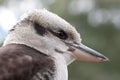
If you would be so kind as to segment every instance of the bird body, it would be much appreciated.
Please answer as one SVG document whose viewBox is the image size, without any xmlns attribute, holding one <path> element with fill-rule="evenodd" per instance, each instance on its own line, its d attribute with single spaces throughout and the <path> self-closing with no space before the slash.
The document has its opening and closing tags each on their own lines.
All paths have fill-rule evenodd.
<svg viewBox="0 0 120 80">
<path fill-rule="evenodd" d="M 40 78 L 44 80 L 50 80 L 47 78 L 52 78 L 55 71 L 54 68 L 55 67 L 54 62 L 50 57 L 32 48 L 22 44 L 9 44 L 5 46 L 0 49 L 0 66 L 1 64 L 0 69 L 0 80 L 37 80 L 32 78 L 38 78 L 37 74 L 39 73 L 41 74 Z M 33 74 L 38 73 L 35 75 Z M 42 76 L 44 77 L 41 77 Z"/>
<path fill-rule="evenodd" d="M 24 14 L 20 21 L 11 29 L 8 35 L 5 40 L 3 45 L 0 49 L 0 80 L 68 80 L 68 73 L 67 66 L 71 63 L 77 59 L 78 60 L 97 62 L 108 61 L 108 58 L 101 54 L 87 47 L 81 43 L 81 39 L 80 35 L 74 27 L 66 21 L 55 14 L 48 11 L 44 9 L 40 10 L 35 10 L 28 12 Z"/>
</svg>

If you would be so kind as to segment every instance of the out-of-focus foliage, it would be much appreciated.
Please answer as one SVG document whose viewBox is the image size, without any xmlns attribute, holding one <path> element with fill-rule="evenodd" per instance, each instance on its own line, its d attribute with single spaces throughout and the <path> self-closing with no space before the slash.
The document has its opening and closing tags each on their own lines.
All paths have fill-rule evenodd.
<svg viewBox="0 0 120 80">
<path fill-rule="evenodd" d="M 87 62 L 77 61 L 73 63 L 69 66 L 69 80 L 119 80 L 120 78 L 120 63 L 119 65 L 120 60 L 119 56 L 120 50 L 120 0 L 50 0 L 39 0 L 42 5 L 42 7 L 44 7 L 57 14 L 69 22 L 74 26 L 75 26 L 80 33 L 83 41 L 81 42 L 88 46 L 97 50 L 103 54 L 110 58 L 110 62 L 97 63 L 93 63 Z M 0 0 L 0 4 L 2 4 L 3 0 Z M 35 1 L 37 0 L 32 0 Z M 22 5 L 25 6 L 27 5 Z"/>
</svg>

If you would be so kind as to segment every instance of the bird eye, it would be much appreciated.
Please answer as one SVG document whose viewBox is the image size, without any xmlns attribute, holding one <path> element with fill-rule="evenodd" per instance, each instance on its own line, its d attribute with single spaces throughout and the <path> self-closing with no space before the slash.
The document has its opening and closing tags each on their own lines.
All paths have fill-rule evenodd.
<svg viewBox="0 0 120 80">
<path fill-rule="evenodd" d="M 55 30 L 49 29 L 50 32 L 57 37 L 64 40 L 68 38 L 68 35 L 62 30 Z"/>
<path fill-rule="evenodd" d="M 68 37 L 66 33 L 62 30 L 58 30 L 60 31 L 56 32 L 56 36 L 60 38 L 61 39 L 67 39 Z"/>
</svg>

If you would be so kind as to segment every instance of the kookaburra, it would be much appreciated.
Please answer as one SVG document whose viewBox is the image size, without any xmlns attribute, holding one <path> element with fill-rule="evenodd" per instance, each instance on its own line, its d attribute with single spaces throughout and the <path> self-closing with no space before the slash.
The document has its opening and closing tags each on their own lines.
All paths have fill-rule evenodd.
<svg viewBox="0 0 120 80">
<path fill-rule="evenodd" d="M 24 14 L 14 27 L 10 30 L 8 35 L 5 40 L 2 47 L 0 49 L 0 80 L 68 80 L 68 73 L 67 66 L 72 62 L 76 60 L 81 60 L 86 61 L 97 62 L 108 61 L 108 58 L 94 50 L 90 48 L 89 48 L 81 43 L 81 39 L 80 35 L 74 27 L 66 21 L 55 14 L 50 12 L 45 9 L 40 9 L 42 10 L 36 10 L 30 11 Z"/>
</svg>

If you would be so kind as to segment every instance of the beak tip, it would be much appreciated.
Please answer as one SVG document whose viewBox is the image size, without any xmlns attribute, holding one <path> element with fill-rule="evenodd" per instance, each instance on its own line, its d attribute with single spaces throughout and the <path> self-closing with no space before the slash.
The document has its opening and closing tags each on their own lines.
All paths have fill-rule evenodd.
<svg viewBox="0 0 120 80">
<path fill-rule="evenodd" d="M 98 58 L 102 63 L 103 61 L 106 62 L 106 61 L 109 62 L 110 61 L 109 58 L 105 57 L 103 58 Z"/>
<path fill-rule="evenodd" d="M 106 58 L 105 61 L 110 61 L 110 59 L 108 58 Z"/>
</svg>

